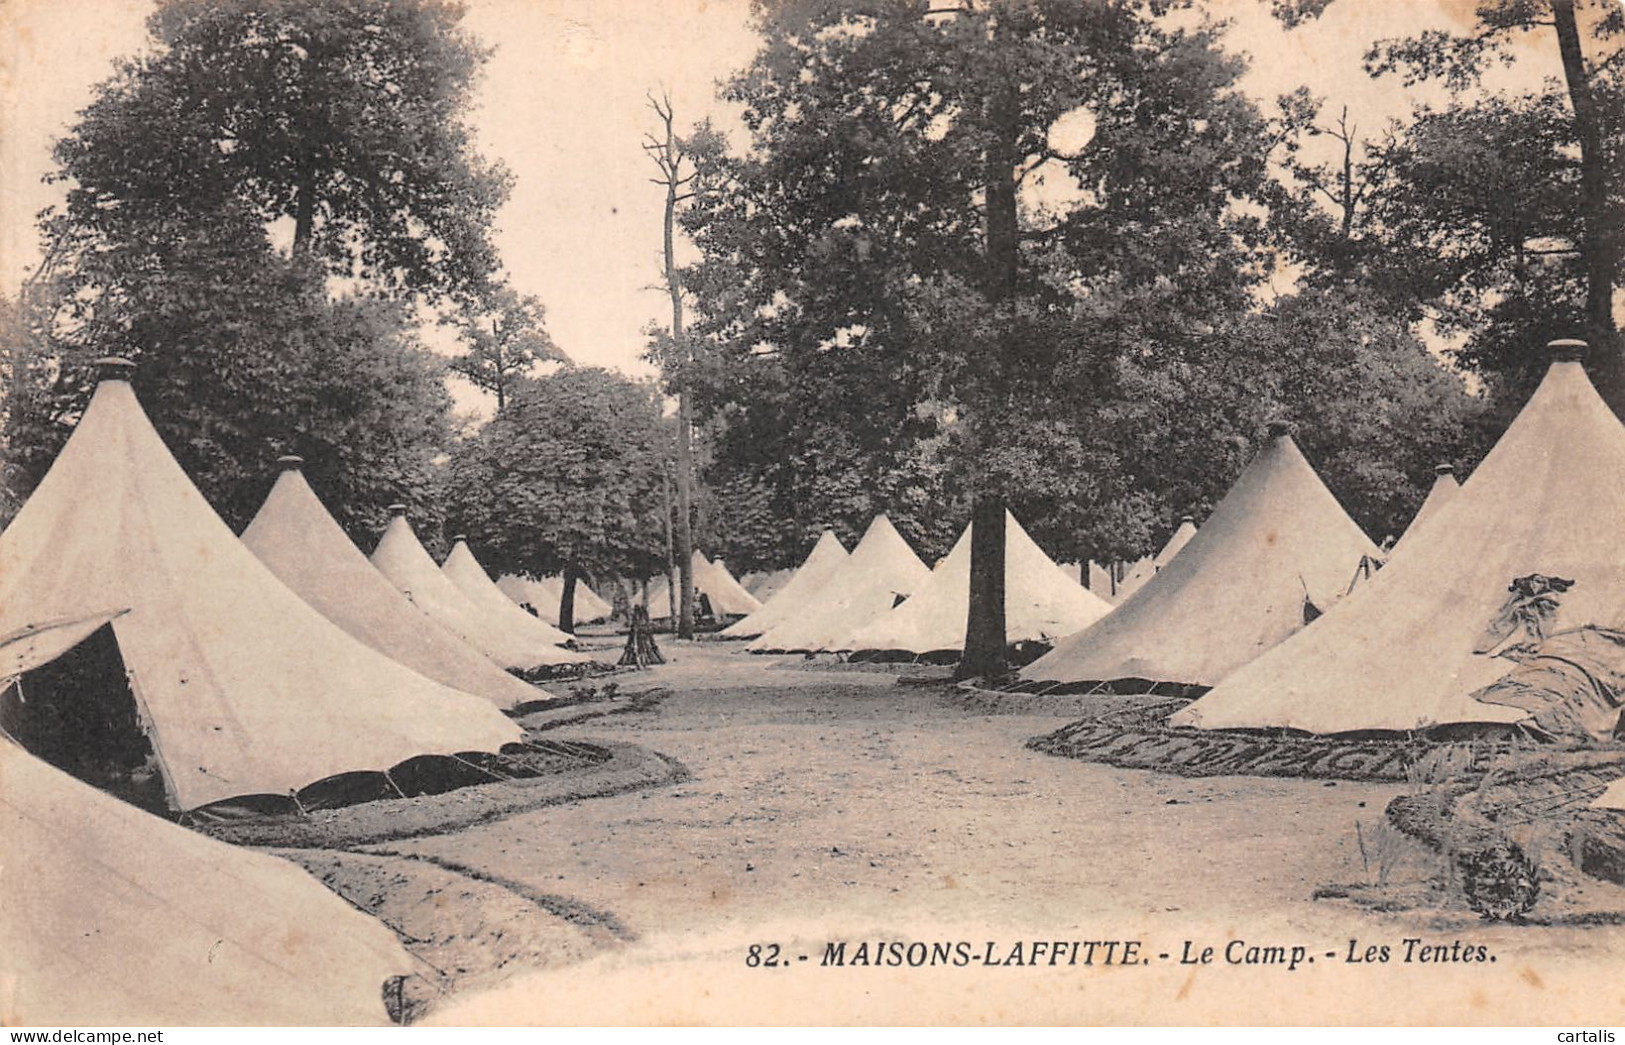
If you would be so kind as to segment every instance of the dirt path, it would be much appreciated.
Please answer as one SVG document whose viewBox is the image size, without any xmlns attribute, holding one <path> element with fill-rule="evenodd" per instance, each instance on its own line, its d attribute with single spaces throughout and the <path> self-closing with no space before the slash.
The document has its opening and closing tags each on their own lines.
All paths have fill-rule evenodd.
<svg viewBox="0 0 1625 1045">
<path fill-rule="evenodd" d="M 1354 829 L 1358 820 L 1371 827 L 1400 787 L 1237 777 L 1187 779 L 1054 758 L 1024 749 L 1026 739 L 1056 728 L 1065 714 L 977 714 L 937 688 L 897 686 L 891 673 L 804 669 L 799 659 L 746 657 L 727 644 L 666 642 L 673 664 L 620 683 L 624 692 L 661 685 L 672 691 L 655 710 L 566 726 L 554 735 L 581 740 L 631 740 L 682 761 L 693 777 L 677 786 L 537 810 L 448 835 L 391 843 L 391 852 L 466 868 L 499 881 L 611 913 L 635 942 L 447 1010 L 444 1019 L 573 1021 L 952 1019 L 960 1006 L 988 1003 L 1005 1019 L 1184 1020 L 1230 1005 L 1263 1019 L 1474 1019 L 1531 995 L 1540 999 L 1539 1022 L 1584 1013 L 1596 998 L 1550 990 L 1570 966 L 1623 950 L 1619 929 L 1481 928 L 1467 911 L 1426 925 L 1310 898 L 1317 885 L 1367 880 Z M 980 969 L 823 970 L 816 968 L 827 941 L 958 939 L 1005 942 L 1025 938 L 1144 939 L 1153 963 L 1142 968 L 1015 972 Z M 1504 957 L 1494 971 L 1366 969 L 1326 962 L 1312 974 L 1218 966 L 1196 972 L 1177 963 L 1185 940 L 1222 947 L 1233 938 L 1303 942 L 1323 953 L 1358 937 L 1393 943 L 1422 931 L 1484 943 Z M 770 980 L 745 965 L 751 943 L 779 943 L 786 956 L 810 958 Z M 1365 1000 L 1326 1014 L 1314 982 Z M 1455 976 L 1469 976 L 1454 995 L 1435 991 Z"/>
</svg>

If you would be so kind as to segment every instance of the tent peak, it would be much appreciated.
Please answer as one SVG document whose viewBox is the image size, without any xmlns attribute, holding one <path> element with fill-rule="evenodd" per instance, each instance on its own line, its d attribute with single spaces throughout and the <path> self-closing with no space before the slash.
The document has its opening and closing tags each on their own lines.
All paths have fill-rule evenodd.
<svg viewBox="0 0 1625 1045">
<path fill-rule="evenodd" d="M 460 543 L 465 543 L 467 540 L 467 535 L 459 533 L 452 535 L 451 539 L 453 544 Z"/>
<path fill-rule="evenodd" d="M 288 454 L 279 456 L 277 460 L 277 464 L 282 471 L 300 471 L 305 460 L 299 455 Z"/>
<path fill-rule="evenodd" d="M 407 511 L 407 505 L 400 503 L 393 503 L 386 508 L 392 518 L 398 517 L 404 518 Z"/>
<path fill-rule="evenodd" d="M 108 356 L 94 360 L 93 364 L 98 382 L 111 381 L 129 381 L 137 365 L 126 357 Z"/>
<path fill-rule="evenodd" d="M 1588 343 L 1584 339 L 1568 338 L 1561 338 L 1548 341 L 1547 348 L 1555 361 L 1579 361 L 1589 349 Z"/>
<path fill-rule="evenodd" d="M 1194 525 L 1194 516 L 1190 514 L 1186 514 L 1181 517 L 1181 525 L 1190 524 Z"/>
<path fill-rule="evenodd" d="M 1269 421 L 1267 425 L 1267 431 L 1270 437 L 1276 438 L 1287 436 L 1291 433 L 1292 427 L 1291 423 L 1287 420 L 1283 418 L 1276 418 Z"/>
<path fill-rule="evenodd" d="M 1435 475 L 1439 477 L 1454 475 L 1454 470 L 1453 465 L 1446 463 L 1440 463 L 1435 466 Z"/>
</svg>

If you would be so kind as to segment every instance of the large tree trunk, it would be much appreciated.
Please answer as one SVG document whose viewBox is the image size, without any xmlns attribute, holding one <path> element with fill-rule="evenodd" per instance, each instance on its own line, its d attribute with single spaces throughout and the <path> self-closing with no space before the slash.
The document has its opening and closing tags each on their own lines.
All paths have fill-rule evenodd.
<svg viewBox="0 0 1625 1045">
<path fill-rule="evenodd" d="M 679 422 L 677 464 L 677 479 L 678 507 L 676 524 L 677 564 L 680 574 L 680 605 L 676 620 L 677 636 L 685 639 L 694 637 L 694 579 L 692 566 L 693 544 L 691 517 L 691 503 L 692 449 L 690 440 L 691 408 L 687 394 L 685 390 L 679 392 Z"/>
<path fill-rule="evenodd" d="M 308 255 L 314 227 L 315 207 L 315 179 L 313 174 L 307 172 L 298 183 L 295 207 L 295 225 L 292 252 L 293 257 L 300 258 Z"/>
<path fill-rule="evenodd" d="M 960 678 L 998 678 L 1008 672 L 1005 608 L 1005 503 L 992 486 L 990 477 L 983 475 L 974 501 L 969 603 L 964 648 L 957 673 Z M 986 256 L 989 297 L 1006 321 L 999 323 L 999 342 L 986 348 L 988 352 L 1004 356 L 1016 288 L 1019 245 L 1016 155 L 1019 110 L 1017 97 L 1008 85 L 1000 85 L 989 104 L 989 144 L 985 161 L 986 183 Z M 984 419 L 979 441 L 985 449 L 988 439 Z M 989 370 L 1002 365 L 1000 360 L 993 360 Z"/>
<path fill-rule="evenodd" d="M 1595 350 L 1592 355 L 1606 396 L 1617 409 L 1625 405 L 1625 362 L 1622 358 L 1613 311 L 1613 298 L 1619 262 L 1619 245 L 1608 235 L 1607 226 L 1609 188 L 1599 115 L 1586 71 L 1573 0 L 1551 0 L 1568 94 L 1573 108 L 1580 155 L 1583 228 L 1580 243 L 1587 269 L 1586 333 Z"/>
<path fill-rule="evenodd" d="M 506 403 L 506 363 L 503 352 L 502 343 L 502 337 L 498 320 L 492 319 L 493 342 L 494 378 L 493 386 L 497 402 L 497 411 L 500 415 L 505 411 Z"/>
<path fill-rule="evenodd" d="M 984 495 L 977 498 L 973 509 L 970 578 L 970 593 L 965 648 L 957 674 L 961 678 L 981 677 L 993 679 L 1009 671 L 1006 655 L 1005 582 L 1005 505 L 1000 497 Z"/>
<path fill-rule="evenodd" d="M 692 554 L 693 546 L 691 521 L 693 460 L 691 443 L 692 409 L 688 390 L 690 355 L 685 331 L 681 279 L 675 260 L 675 220 L 679 197 L 681 156 L 674 133 L 669 98 L 663 108 L 656 103 L 655 109 L 664 121 L 665 140 L 651 143 L 660 153 L 659 163 L 667 191 L 664 212 L 664 273 L 672 310 L 672 339 L 680 370 L 676 384 L 679 407 L 677 442 L 677 492 L 676 549 L 680 574 L 680 603 L 672 608 L 677 637 L 688 639 L 694 635 Z"/>
<path fill-rule="evenodd" d="M 662 477 L 662 485 L 664 516 L 665 560 L 664 574 L 668 595 L 668 607 L 674 630 L 678 616 L 678 584 L 674 581 L 675 569 L 673 526 L 673 516 L 670 479 L 663 466 Z M 646 590 L 644 604 L 647 610 L 648 603 Z"/>
<path fill-rule="evenodd" d="M 558 624 L 559 629 L 572 635 L 574 631 L 574 611 L 575 591 L 580 573 L 573 561 L 564 568 L 562 590 L 559 609 Z"/>
</svg>

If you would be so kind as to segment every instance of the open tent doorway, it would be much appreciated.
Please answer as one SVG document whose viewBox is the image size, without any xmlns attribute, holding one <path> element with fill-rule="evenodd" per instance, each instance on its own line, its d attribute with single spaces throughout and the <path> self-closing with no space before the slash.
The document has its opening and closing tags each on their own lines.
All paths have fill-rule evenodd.
<svg viewBox="0 0 1625 1045">
<path fill-rule="evenodd" d="M 148 734 L 111 623 L 105 623 L 63 653 L 16 676 L 0 695 L 0 728 L 37 757 L 92 786 L 159 816 L 171 815 L 160 764 Z"/>
</svg>

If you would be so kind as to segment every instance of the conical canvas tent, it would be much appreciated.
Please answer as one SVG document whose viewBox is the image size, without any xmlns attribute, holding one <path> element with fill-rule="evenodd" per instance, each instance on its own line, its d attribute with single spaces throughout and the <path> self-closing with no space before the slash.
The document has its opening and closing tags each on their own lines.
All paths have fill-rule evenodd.
<svg viewBox="0 0 1625 1045">
<path fill-rule="evenodd" d="M 550 698 L 549 694 L 514 677 L 424 613 L 372 565 L 329 514 L 300 471 L 298 457 L 283 458 L 284 469 L 257 515 L 243 534 L 242 541 L 282 582 L 350 635 L 432 680 L 483 697 L 503 708 Z"/>
<path fill-rule="evenodd" d="M 0 836 L 6 840 L 5 896 L 0 912 L 0 1007 L 8 1024 L 88 1026 L 239 1025 L 313 1026 L 386 1024 L 384 982 L 417 969 L 391 931 L 352 907 L 291 862 L 209 839 L 125 804 L 36 759 L 7 738 L 0 737 Z"/>
<path fill-rule="evenodd" d="M 796 573 L 794 569 L 787 568 L 768 572 L 756 572 L 748 573 L 740 578 L 740 584 L 764 605 L 785 586 Z"/>
<path fill-rule="evenodd" d="M 548 615 L 548 604 L 551 596 L 544 583 L 531 577 L 514 574 L 504 574 L 496 580 L 497 588 L 513 602 L 522 607 L 527 605 L 536 610 L 540 618 L 556 626 L 557 604 L 553 602 L 552 617 Z"/>
<path fill-rule="evenodd" d="M 721 634 L 728 637 L 748 638 L 760 635 L 781 623 L 801 615 L 816 599 L 818 593 L 849 556 L 847 551 L 831 530 L 825 529 L 812 550 L 794 574 L 762 609 L 724 629 Z"/>
<path fill-rule="evenodd" d="M 1107 614 L 1113 608 L 1075 582 L 1038 547 L 1011 513 L 1006 512 L 1005 611 L 1007 641 L 1051 641 L 1081 630 Z M 855 650 L 903 651 L 915 654 L 963 650 L 969 603 L 972 526 L 967 527 L 946 558 L 932 572 L 931 577 L 902 604 L 866 624 L 840 644 Z"/>
<path fill-rule="evenodd" d="M 1059 642 L 1055 649 L 1021 671 L 1024 678 L 1072 683 L 1134 679 L 1209 687 L 1298 630 L 1341 595 L 1360 556 L 1378 552 L 1316 475 L 1282 425 L 1275 425 L 1269 443 L 1240 476 L 1204 526 L 1163 570 L 1096 624 Z"/>
<path fill-rule="evenodd" d="M 1154 556 L 1147 555 L 1128 565 L 1120 579 L 1116 581 L 1113 587 L 1116 602 L 1121 603 L 1145 585 L 1158 572 Z"/>
<path fill-rule="evenodd" d="M 545 654 L 570 640 L 571 636 L 543 620 L 524 611 L 500 591 L 469 548 L 465 539 L 457 537 L 441 570 L 490 623 L 486 626 L 493 632 L 500 630 L 512 636 L 515 641 L 535 648 Z"/>
<path fill-rule="evenodd" d="M 766 632 L 746 648 L 755 651 L 814 651 L 831 649 L 857 627 L 886 612 L 925 583 L 930 572 L 883 514 L 874 519 L 857 546 L 802 610 Z"/>
<path fill-rule="evenodd" d="M 103 379 L 78 425 L 46 476 L 0 539 L 0 636 L 20 637 L 48 625 L 112 614 L 113 633 L 172 804 L 181 811 L 252 793 L 280 795 L 343 772 L 384 770 L 416 755 L 495 750 L 521 737 L 521 730 L 486 701 L 429 680 L 351 637 L 292 592 L 240 542 L 187 478 L 147 419 L 126 379 Z"/>
<path fill-rule="evenodd" d="M 1153 558 L 1153 564 L 1158 571 L 1164 567 L 1187 545 L 1197 532 L 1193 517 L 1187 515 L 1183 517 L 1175 532 Z"/>
<path fill-rule="evenodd" d="M 607 620 L 613 615 L 614 609 L 613 604 L 602 598 L 587 582 L 585 578 L 577 578 L 574 596 L 574 615 L 576 623 L 593 623 Z M 543 579 L 543 583 L 551 589 L 558 592 L 559 598 L 555 600 L 555 608 L 562 598 L 563 578 L 556 574 Z M 557 624 L 556 619 L 552 623 Z"/>
<path fill-rule="evenodd" d="M 574 596 L 573 616 L 575 624 L 590 623 L 606 620 L 613 614 L 613 606 L 599 596 L 588 584 L 585 578 L 577 578 Z M 530 582 L 536 586 L 531 589 L 536 595 L 545 599 L 549 605 L 545 608 L 539 605 L 537 607 L 543 619 L 556 626 L 561 607 L 563 588 L 563 578 L 558 575 L 549 575 L 538 581 Z"/>
<path fill-rule="evenodd" d="M 1122 579 L 1110 584 L 1112 598 L 1108 600 L 1114 604 L 1120 603 L 1142 587 L 1174 557 L 1195 535 L 1197 531 L 1192 517 L 1186 515 L 1174 533 L 1156 555 L 1141 558 L 1129 566 Z"/>
<path fill-rule="evenodd" d="M 1114 581 L 1111 574 L 1107 568 L 1090 559 L 1087 564 L 1087 586 L 1091 592 L 1108 603 L 1113 603 L 1117 600 Z"/>
<path fill-rule="evenodd" d="M 1238 672 L 1175 717 L 1176 724 L 1210 728 L 1273 726 L 1323 733 L 1375 730 L 1411 730 L 1439 724 L 1519 721 L 1527 712 L 1473 700 L 1471 695 L 1515 669 L 1514 660 L 1494 654 L 1509 645 L 1595 626 L 1617 629 L 1625 620 L 1625 558 L 1619 551 L 1625 527 L 1625 428 L 1597 394 L 1577 361 L 1555 362 L 1538 390 L 1465 484 L 1359 592 L 1293 639 Z M 1518 596 L 1539 587 L 1548 589 L 1530 602 Z M 1536 577 L 1573 583 L 1539 586 Z"/>
<path fill-rule="evenodd" d="M 391 505 L 392 518 L 371 557 L 371 562 L 414 603 L 448 630 L 488 656 L 501 667 L 525 670 L 538 667 L 583 662 L 584 656 L 523 634 L 515 635 L 476 606 L 449 577 L 444 574 L 422 546 L 405 517 L 405 506 Z"/>
<path fill-rule="evenodd" d="M 696 548 L 690 561 L 696 601 L 696 614 L 700 611 L 699 596 L 703 594 L 711 607 L 712 614 L 719 617 L 734 616 L 751 613 L 760 608 L 760 603 L 740 586 L 724 566 L 720 568 Z M 667 618 L 672 616 L 665 576 L 658 576 L 650 580 L 649 595 L 649 614 L 651 619 Z M 674 572 L 673 581 L 678 579 Z"/>
<path fill-rule="evenodd" d="M 1435 468 L 1436 478 L 1427 496 L 1409 525 L 1388 554 L 1390 559 L 1406 546 L 1412 536 L 1426 527 L 1437 515 L 1445 504 L 1449 503 L 1460 490 L 1460 485 L 1455 478 L 1452 465 L 1442 464 Z"/>
<path fill-rule="evenodd" d="M 553 626 L 557 626 L 561 607 L 563 584 L 562 578 L 553 575 L 537 580 L 527 576 L 505 574 L 495 582 L 499 590 L 516 604 L 528 604 L 536 610 L 540 619 Z M 578 578 L 575 590 L 574 623 L 591 623 L 606 620 L 612 615 L 613 607 L 597 595 L 583 579 Z"/>
<path fill-rule="evenodd" d="M 1425 499 L 1405 531 L 1381 559 L 1363 559 L 1358 566 L 1348 587 L 1349 594 L 1363 585 L 1389 560 L 1401 550 L 1410 535 L 1427 525 L 1441 507 L 1451 499 L 1459 489 L 1459 485 L 1455 479 L 1452 465 L 1442 464 L 1435 468 L 1436 478 Z"/>
<path fill-rule="evenodd" d="M 761 602 L 742 587 L 728 570 L 722 559 L 718 558 L 707 565 L 704 589 L 712 604 L 713 610 L 717 616 L 742 617 L 753 613 L 762 608 Z"/>
<path fill-rule="evenodd" d="M 673 592 L 680 598 L 680 575 L 678 570 L 674 568 L 669 575 L 669 584 L 667 574 L 657 574 L 648 580 L 647 590 L 648 594 L 647 610 L 651 621 L 673 617 L 672 608 Z M 694 579 L 697 604 L 699 591 L 699 577 L 696 571 Z"/>
</svg>

